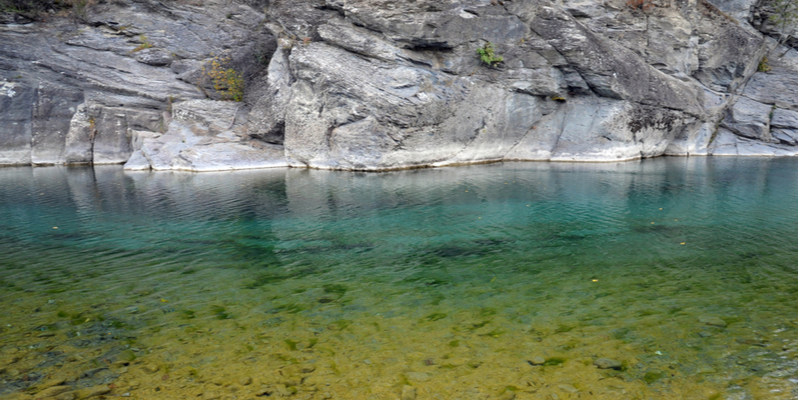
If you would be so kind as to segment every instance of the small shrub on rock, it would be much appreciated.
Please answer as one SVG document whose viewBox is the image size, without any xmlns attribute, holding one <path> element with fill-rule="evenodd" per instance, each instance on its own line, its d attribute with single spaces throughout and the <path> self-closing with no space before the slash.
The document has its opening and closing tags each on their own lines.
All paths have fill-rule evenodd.
<svg viewBox="0 0 800 400">
<path fill-rule="evenodd" d="M 234 101 L 243 101 L 244 81 L 242 74 L 238 72 L 234 69 L 226 66 L 231 62 L 230 58 L 226 57 L 215 57 L 210 64 L 210 70 L 203 66 L 203 71 L 213 83 L 214 88 L 223 100 Z"/>
<path fill-rule="evenodd" d="M 483 47 L 476 50 L 477 53 L 480 57 L 482 62 L 490 66 L 496 66 L 503 61 L 503 57 L 495 54 L 492 42 L 487 42 Z"/>
</svg>

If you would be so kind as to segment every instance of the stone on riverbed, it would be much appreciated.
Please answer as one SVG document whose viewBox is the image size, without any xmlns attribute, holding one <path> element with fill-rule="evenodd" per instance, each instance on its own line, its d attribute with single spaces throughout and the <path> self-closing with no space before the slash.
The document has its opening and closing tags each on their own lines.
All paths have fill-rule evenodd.
<svg viewBox="0 0 800 400">
<path fill-rule="evenodd" d="M 708 325 L 722 327 L 727 327 L 727 323 L 725 321 L 718 317 L 714 316 L 702 316 L 698 318 L 698 322 Z"/>
<path fill-rule="evenodd" d="M 401 399 L 404 400 L 412 400 L 416 399 L 416 388 L 407 385 L 403 387 Z"/>
<path fill-rule="evenodd" d="M 613 359 L 605 358 L 599 358 L 594 361 L 594 365 L 601 369 L 620 369 L 622 366 L 622 362 Z"/>
<path fill-rule="evenodd" d="M 546 361 L 543 357 L 538 356 L 536 357 L 531 358 L 533 359 L 528 360 L 528 363 L 535 366 L 542 365 L 544 365 Z"/>
</svg>

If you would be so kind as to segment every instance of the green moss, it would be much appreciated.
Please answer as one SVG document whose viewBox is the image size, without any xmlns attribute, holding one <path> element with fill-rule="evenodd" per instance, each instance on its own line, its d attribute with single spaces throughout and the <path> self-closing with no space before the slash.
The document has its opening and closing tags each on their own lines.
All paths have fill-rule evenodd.
<svg viewBox="0 0 800 400">
<path fill-rule="evenodd" d="M 215 305 L 211 307 L 211 312 L 215 315 L 216 319 L 222 320 L 229 319 L 233 318 L 233 316 L 228 313 L 224 307 Z"/>
<path fill-rule="evenodd" d="M 344 296 L 347 291 L 348 290 L 346 286 L 339 284 L 327 284 L 323 286 L 324 290 L 325 293 L 335 295 L 339 297 L 340 298 Z"/>
<path fill-rule="evenodd" d="M 491 308 L 482 308 L 479 313 L 479 316 L 482 317 L 486 317 L 491 316 L 497 314 L 497 312 L 495 309 Z"/>
<path fill-rule="evenodd" d="M 460 340 L 454 340 L 448 343 L 449 347 L 459 347 L 460 343 Z"/>
<path fill-rule="evenodd" d="M 297 359 L 293 357 L 291 357 L 281 354 L 273 354 L 273 357 L 279 360 L 293 364 L 297 364 L 299 363 Z"/>
<path fill-rule="evenodd" d="M 284 312 L 288 313 L 293 314 L 306 310 L 307 308 L 306 306 L 296 303 L 289 303 L 287 304 L 280 305 L 273 310 L 275 312 Z"/>
<path fill-rule="evenodd" d="M 576 341 L 570 341 L 560 346 L 561 349 L 565 351 L 571 350 L 577 347 L 578 347 L 579 343 Z"/>
<path fill-rule="evenodd" d="M 617 340 L 620 340 L 624 338 L 631 330 L 628 328 L 620 328 L 612 331 L 612 333 L 611 337 Z"/>
<path fill-rule="evenodd" d="M 288 347 L 289 349 L 293 351 L 297 351 L 298 350 L 297 345 L 300 342 L 289 340 L 291 339 L 288 339 L 284 340 L 284 342 Z"/>
<path fill-rule="evenodd" d="M 506 331 L 499 328 L 497 328 L 489 332 L 478 336 L 486 336 L 496 338 L 506 333 Z"/>
<path fill-rule="evenodd" d="M 116 329 L 125 329 L 129 326 L 123 322 L 119 321 L 115 321 L 111 322 L 110 326 Z"/>
<path fill-rule="evenodd" d="M 556 333 L 562 333 L 569 332 L 575 328 L 575 326 L 565 325 L 561 324 L 563 325 L 559 325 L 555 330 Z"/>
<path fill-rule="evenodd" d="M 567 359 L 566 358 L 558 357 L 551 357 L 546 359 L 544 365 L 547 366 L 554 366 L 559 365 L 565 363 Z"/>
<path fill-rule="evenodd" d="M 665 376 L 664 372 L 663 372 L 659 370 L 648 370 L 644 375 L 642 379 L 646 382 L 646 383 L 651 384 L 661 379 Z"/>
<path fill-rule="evenodd" d="M 280 282 L 286 279 L 285 277 L 278 276 L 271 274 L 264 274 L 255 278 L 254 282 L 248 284 L 243 287 L 246 289 L 255 289 L 265 285 Z"/>
<path fill-rule="evenodd" d="M 448 316 L 444 313 L 433 313 L 423 318 L 423 320 L 431 321 L 435 321 L 440 320 Z"/>
<path fill-rule="evenodd" d="M 125 350 L 119 354 L 119 359 L 125 361 L 130 362 L 134 361 L 137 357 L 133 351 L 129 350 Z"/>
<path fill-rule="evenodd" d="M 331 357 L 336 355 L 336 352 L 330 349 L 321 347 L 316 350 L 328 356 L 332 356 Z"/>
<path fill-rule="evenodd" d="M 329 329 L 336 330 L 343 330 L 349 326 L 351 322 L 352 321 L 346 320 L 337 320 L 328 326 Z"/>
<path fill-rule="evenodd" d="M 472 331 L 479 329 L 487 325 L 493 321 L 491 320 L 485 320 L 479 323 L 473 323 L 468 329 Z"/>
</svg>

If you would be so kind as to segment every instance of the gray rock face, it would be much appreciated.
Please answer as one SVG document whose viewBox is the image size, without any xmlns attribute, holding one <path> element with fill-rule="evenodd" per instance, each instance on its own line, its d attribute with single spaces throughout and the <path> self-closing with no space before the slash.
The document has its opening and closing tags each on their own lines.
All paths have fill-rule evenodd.
<svg viewBox="0 0 800 400">
<path fill-rule="evenodd" d="M 138 147 L 124 166 L 125 170 L 184 170 L 197 172 L 278 167 L 287 167 L 282 146 L 272 145 L 259 141 L 250 139 L 243 134 L 244 129 L 241 123 L 236 124 L 236 120 L 240 105 L 236 103 L 205 100 L 194 100 L 176 104 L 173 110 L 173 117 L 168 130 L 163 134 L 156 134 L 146 131 L 136 131 L 134 145 Z"/>
<path fill-rule="evenodd" d="M 30 86 L 11 81 L 2 80 L 0 84 L 0 124 L 0 164 L 11 165 L 26 165 L 31 163 L 31 151 L 32 105 L 36 96 L 36 89 Z"/>
<path fill-rule="evenodd" d="M 646 8 L 632 7 L 624 0 L 543 2 L 531 0 L 442 2 L 431 0 L 408 2 L 364 0 L 274 0 L 264 9 L 245 2 L 205 2 L 202 8 L 180 3 L 118 1 L 90 7 L 79 23 L 67 20 L 35 21 L 6 15 L 0 23 L 0 164 L 125 163 L 126 170 L 177 169 L 200 171 L 289 166 L 355 170 L 379 170 L 508 160 L 615 161 L 666 155 L 797 155 L 797 70 L 796 29 L 775 39 L 776 27 L 765 22 L 774 10 L 757 0 L 672 2 L 651 0 Z M 476 51 L 490 43 L 503 62 L 482 63 Z M 214 101 L 230 98 L 240 81 L 245 84 L 241 103 Z"/>
</svg>

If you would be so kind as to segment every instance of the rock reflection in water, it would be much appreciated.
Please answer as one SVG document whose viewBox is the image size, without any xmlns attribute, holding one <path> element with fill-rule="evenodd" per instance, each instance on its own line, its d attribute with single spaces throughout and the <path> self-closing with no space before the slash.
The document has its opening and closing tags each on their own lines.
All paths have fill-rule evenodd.
<svg viewBox="0 0 800 400">
<path fill-rule="evenodd" d="M 797 398 L 797 159 L 673 158 L 616 164 L 515 163 L 373 174 L 287 169 L 208 174 L 124 172 L 118 167 L 74 168 L 9 168 L 0 170 L 0 396 L 15 399 L 127 396 L 134 398 L 246 398 L 281 396 L 300 398 L 563 398 Z"/>
</svg>

